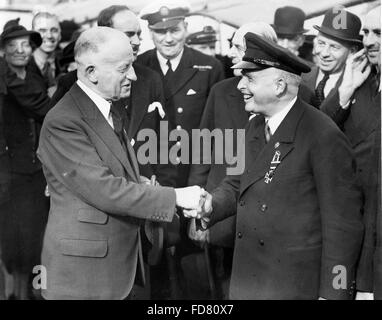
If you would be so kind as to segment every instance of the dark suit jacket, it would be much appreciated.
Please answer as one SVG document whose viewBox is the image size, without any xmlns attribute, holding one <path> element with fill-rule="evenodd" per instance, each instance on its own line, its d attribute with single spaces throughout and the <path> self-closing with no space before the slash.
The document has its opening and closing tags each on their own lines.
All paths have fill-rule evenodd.
<svg viewBox="0 0 382 320">
<path fill-rule="evenodd" d="M 170 124 L 170 128 L 175 128 L 179 126 L 186 131 L 191 137 L 191 130 L 199 128 L 201 118 L 211 87 L 217 82 L 224 79 L 224 75 L 221 63 L 215 58 L 208 56 L 188 47 L 185 47 L 181 60 L 170 82 L 164 83 L 165 101 L 165 108 L 169 118 Z M 156 71 L 163 76 L 156 53 L 155 48 L 144 53 L 138 57 L 137 62 L 146 66 Z M 176 172 L 177 178 L 177 186 L 180 187 L 186 186 L 190 167 L 189 165 L 191 158 L 187 164 L 176 165 L 172 168 Z"/>
<path fill-rule="evenodd" d="M 357 176 L 363 192 L 363 209 L 365 228 L 366 226 L 363 248 L 357 274 L 357 288 L 362 291 L 373 292 L 373 287 L 377 284 L 373 280 L 374 270 L 381 268 L 381 251 L 377 245 L 376 254 L 377 264 L 373 266 L 373 261 L 377 238 L 376 237 L 380 232 L 376 225 L 377 215 L 381 215 L 378 209 L 380 198 L 380 163 L 381 159 L 380 155 L 381 113 L 381 94 L 377 90 L 374 80 L 375 75 L 372 73 L 359 89 L 355 93 L 351 101 L 353 102 L 345 112 L 339 105 L 339 96 L 338 91 L 322 105 L 322 110 L 330 116 L 338 125 L 343 131 L 348 138 L 355 154 L 357 165 Z M 382 283 L 380 279 L 379 290 L 380 298 L 382 298 Z"/>
<path fill-rule="evenodd" d="M 122 299 L 128 295 L 133 285 L 137 267 L 139 270 L 138 275 L 144 276 L 141 250 L 140 227 L 145 218 L 153 221 L 170 222 L 173 218 L 175 206 L 175 191 L 171 188 L 140 185 L 138 165 L 131 145 L 127 144 L 128 153 L 125 152 L 112 128 L 92 101 L 78 86 L 74 85 L 46 117 L 42 130 L 38 154 L 41 160 L 51 195 L 51 208 L 43 245 L 42 263 L 47 269 L 48 277 L 47 290 L 42 291 L 45 299 Z"/>
<path fill-rule="evenodd" d="M 316 83 L 319 71 L 319 67 L 312 67 L 311 72 L 302 74 L 302 79 L 300 87 L 299 97 L 309 104 L 314 105 L 315 93 Z M 321 109 L 326 100 L 331 99 L 335 94 L 338 90 L 339 87 L 342 82 L 342 76 L 344 75 L 341 75 L 336 85 L 329 93 L 325 99 L 320 107 L 320 109 Z"/>
<path fill-rule="evenodd" d="M 346 138 L 329 118 L 321 112 L 298 99 L 269 142 L 265 145 L 264 130 L 264 117 L 258 116 L 249 122 L 246 138 L 246 171 L 241 177 L 227 177 L 213 193 L 213 210 L 211 223 L 233 214 L 237 211 L 236 234 L 234 255 L 230 289 L 230 297 L 234 299 L 316 299 L 320 296 L 330 299 L 351 299 L 353 295 L 356 263 L 359 255 L 363 233 L 363 228 L 360 210 L 360 192 L 356 185 L 354 162 L 352 153 Z M 346 289 L 334 289 L 336 272 L 332 269 L 339 265 L 346 267 Z M 265 183 L 265 176 L 276 159 L 276 151 L 280 152 L 280 162 L 274 172 L 271 182 Z"/>
</svg>

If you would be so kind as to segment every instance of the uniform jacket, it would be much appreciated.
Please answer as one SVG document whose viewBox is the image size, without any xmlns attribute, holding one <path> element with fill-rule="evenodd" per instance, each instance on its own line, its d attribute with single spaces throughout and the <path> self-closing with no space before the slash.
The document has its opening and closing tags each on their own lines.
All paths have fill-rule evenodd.
<svg viewBox="0 0 382 320">
<path fill-rule="evenodd" d="M 25 80 L 19 78 L 8 69 L 6 78 L 7 86 L 7 93 L 4 99 L 4 108 L 3 113 L 5 129 L 5 137 L 11 162 L 11 171 L 15 173 L 30 174 L 42 169 L 41 164 L 37 158 L 36 153 L 41 126 L 46 113 L 51 109 L 50 100 L 46 91 L 45 86 L 40 77 L 33 73 L 27 71 Z"/>
<path fill-rule="evenodd" d="M 298 99 L 268 143 L 265 145 L 263 116 L 258 116 L 249 122 L 246 138 L 246 170 L 240 178 L 227 177 L 213 193 L 213 210 L 211 223 L 233 214 L 237 209 L 235 245 L 230 290 L 230 298 L 235 299 L 316 299 L 320 296 L 329 299 L 351 299 L 353 295 L 356 263 L 359 255 L 363 234 L 363 228 L 360 210 L 360 192 L 356 185 L 354 159 L 346 138 L 326 115 Z M 337 274 L 334 268 L 340 265 L 346 268 L 345 289 L 337 289 L 333 286 Z M 272 180 L 266 184 L 266 172 Z M 276 165 L 276 169 L 270 174 L 271 167 Z"/>
<path fill-rule="evenodd" d="M 173 217 L 175 205 L 175 194 L 173 188 L 140 185 L 138 165 L 131 145 L 127 143 L 127 154 L 124 150 L 112 128 L 88 96 L 75 84 L 46 117 L 42 130 L 38 154 L 41 160 L 51 195 L 51 207 L 43 244 L 42 263 L 47 269 L 48 278 L 47 288 L 42 295 L 48 299 L 123 299 L 128 295 L 133 285 L 137 268 L 137 276 L 144 277 L 141 249 L 140 227 L 145 218 L 153 221 L 170 222 Z"/>
<path fill-rule="evenodd" d="M 373 292 L 373 269 L 377 269 L 381 267 L 381 251 L 379 246 L 376 252 L 377 263 L 373 268 L 373 258 L 377 240 L 376 235 L 381 229 L 376 228 L 376 221 L 377 217 L 380 198 L 380 163 L 381 159 L 380 154 L 381 114 L 381 96 L 377 89 L 374 80 L 375 76 L 373 72 L 360 88 L 355 93 L 351 100 L 351 104 L 345 112 L 339 105 L 339 96 L 338 92 L 325 102 L 322 106 L 322 110 L 330 116 L 338 125 L 343 131 L 348 138 L 355 154 L 357 165 L 357 176 L 363 192 L 363 211 L 365 227 L 365 238 L 357 276 L 357 288 L 362 291 Z M 382 298 L 382 283 L 380 282 L 379 288 L 380 298 Z"/>
<path fill-rule="evenodd" d="M 221 63 L 215 58 L 208 56 L 188 47 L 184 47 L 184 51 L 179 64 L 170 82 L 164 83 L 165 103 L 165 108 L 169 118 L 170 125 L 170 129 L 175 128 L 184 129 L 190 134 L 192 129 L 199 129 L 200 122 L 211 87 L 217 82 L 225 78 Z M 156 48 L 146 52 L 139 56 L 137 62 L 146 66 L 156 71 L 163 76 L 156 53 Z M 186 186 L 189 172 L 189 165 L 191 158 L 188 163 L 172 167 L 177 173 L 177 187 Z"/>
</svg>

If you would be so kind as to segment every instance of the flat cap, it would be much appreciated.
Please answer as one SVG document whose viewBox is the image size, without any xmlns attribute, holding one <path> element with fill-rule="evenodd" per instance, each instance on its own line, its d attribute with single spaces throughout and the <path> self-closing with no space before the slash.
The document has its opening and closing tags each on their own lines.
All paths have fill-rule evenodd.
<svg viewBox="0 0 382 320">
<path fill-rule="evenodd" d="M 202 31 L 197 32 L 189 35 L 186 40 L 186 43 L 190 45 L 195 44 L 199 44 L 214 43 L 217 41 L 216 32 L 213 28 L 212 26 L 205 26 Z"/>
<path fill-rule="evenodd" d="M 184 20 L 190 9 L 189 5 L 185 2 L 163 1 L 157 1 L 142 9 L 140 15 L 141 19 L 148 21 L 148 25 L 150 29 L 157 30 L 161 30 L 170 28 L 176 26 L 180 21 Z"/>
<path fill-rule="evenodd" d="M 245 38 L 246 44 L 246 48 L 245 54 L 241 62 L 238 63 L 231 68 L 238 69 L 261 70 L 272 67 L 299 75 L 309 72 L 311 69 L 309 65 L 303 60 L 292 53 L 288 50 L 272 42 L 267 40 L 260 36 L 253 33 L 246 33 Z"/>
</svg>

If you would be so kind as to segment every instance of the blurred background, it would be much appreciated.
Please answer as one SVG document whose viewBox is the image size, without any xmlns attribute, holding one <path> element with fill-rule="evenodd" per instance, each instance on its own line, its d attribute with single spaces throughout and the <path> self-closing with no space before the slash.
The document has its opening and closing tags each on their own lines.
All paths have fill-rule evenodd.
<svg viewBox="0 0 382 320">
<path fill-rule="evenodd" d="M 315 34 L 316 30 L 311 27 L 316 24 L 320 24 L 323 18 L 323 13 L 328 9 L 336 5 L 341 5 L 362 18 L 369 9 L 376 1 L 368 0 L 244 0 L 189 0 L 192 12 L 187 19 L 190 33 L 202 30 L 204 26 L 210 25 L 217 31 L 218 39 L 215 50 L 222 55 L 226 54 L 229 48 L 229 41 L 235 29 L 239 26 L 247 22 L 259 20 L 272 23 L 276 8 L 289 5 L 301 8 L 306 13 L 307 17 L 305 28 L 310 30 L 307 34 Z M 11 19 L 20 18 L 20 24 L 30 29 L 33 14 L 43 11 L 48 11 L 57 14 L 61 21 L 74 21 L 86 28 L 96 24 L 96 18 L 101 10 L 113 4 L 124 4 L 137 13 L 148 4 L 157 0 L 38 0 L 0 0 L 0 30 L 2 30 L 5 23 Z M 154 47 L 148 32 L 146 21 L 141 20 L 142 32 L 142 43 L 140 49 L 143 52 Z"/>
</svg>

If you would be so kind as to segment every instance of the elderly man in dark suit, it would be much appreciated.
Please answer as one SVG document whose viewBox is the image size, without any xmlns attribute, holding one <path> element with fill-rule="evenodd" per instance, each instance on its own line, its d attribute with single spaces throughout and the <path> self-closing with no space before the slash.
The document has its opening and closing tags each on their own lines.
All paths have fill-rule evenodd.
<svg viewBox="0 0 382 320">
<path fill-rule="evenodd" d="M 361 24 L 359 17 L 343 9 L 338 9 L 334 8 L 327 11 L 321 26 L 314 26 L 319 32 L 316 38 L 315 49 L 317 59 L 318 67 L 313 67 L 311 72 L 302 76 L 302 84 L 306 86 L 315 93 L 315 94 L 309 103 L 319 109 L 325 98 L 334 95 L 341 83 L 346 60 L 350 53 L 355 53 L 362 44 L 360 36 Z"/>
<path fill-rule="evenodd" d="M 213 85 L 224 78 L 222 66 L 218 60 L 185 46 L 187 31 L 187 25 L 184 19 L 189 10 L 186 6 L 181 6 L 172 2 L 160 1 L 143 9 L 141 13 L 141 18 L 147 20 L 155 48 L 144 53 L 138 57 L 137 62 L 149 67 L 159 73 L 162 77 L 165 93 L 165 109 L 168 115 L 171 128 L 175 128 L 180 131 L 185 130 L 191 137 L 191 130 L 198 128 L 208 95 Z M 172 160 L 175 164 L 173 168 L 177 176 L 176 186 L 181 187 L 186 186 L 189 173 L 191 156 L 185 164 L 181 162 L 180 156 Z M 178 141 L 177 145 L 181 148 L 182 141 Z"/>
<path fill-rule="evenodd" d="M 44 173 L 47 179 L 51 195 L 51 208 L 43 246 L 42 263 L 47 269 L 47 287 L 42 296 L 49 299 L 128 299 L 136 276 L 144 281 L 140 227 L 145 219 L 158 222 L 170 222 L 173 218 L 176 206 L 197 208 L 204 193 L 200 186 L 179 189 L 141 184 L 137 161 L 119 111 L 113 103 L 130 95 L 131 82 L 137 80 L 132 66 L 133 54 L 129 39 L 120 31 L 105 27 L 94 27 L 82 33 L 76 43 L 75 58 L 78 65 L 78 81 L 47 116 L 42 129 L 38 154 L 43 164 Z"/>
<path fill-rule="evenodd" d="M 380 30 L 381 26 L 380 19 L 380 5 L 372 10 L 365 16 L 363 28 L 364 35 L 363 39 L 364 49 L 349 57 L 346 65 L 342 82 L 337 92 L 322 105 L 322 110 L 328 114 L 338 125 L 348 138 L 355 153 L 357 165 L 357 174 L 363 193 L 363 216 L 366 229 L 362 253 L 357 272 L 357 298 L 362 299 L 372 297 L 370 293 L 375 292 L 375 299 L 382 299 L 381 264 L 382 258 L 380 250 L 376 249 L 380 247 L 381 228 L 379 224 L 381 215 L 380 206 L 381 197 L 380 179 L 381 116 L 380 60 Z"/>
<path fill-rule="evenodd" d="M 360 211 L 360 192 L 356 185 L 354 161 L 347 139 L 327 116 L 297 98 L 297 93 L 301 73 L 311 70 L 306 63 L 288 51 L 250 32 L 246 35 L 247 49 L 243 61 L 234 67 L 243 69 L 243 78 L 239 84 L 246 103 L 246 110 L 261 114 L 250 121 L 246 131 L 245 162 L 245 172 L 240 176 L 227 176 L 220 186 L 207 196 L 202 212 L 185 212 L 187 216 L 210 217 L 209 225 L 236 213 L 236 236 L 230 290 L 230 299 L 316 299 L 320 297 L 328 299 L 352 299 L 354 292 L 355 267 L 359 255 L 363 234 L 363 228 Z"/>
</svg>

